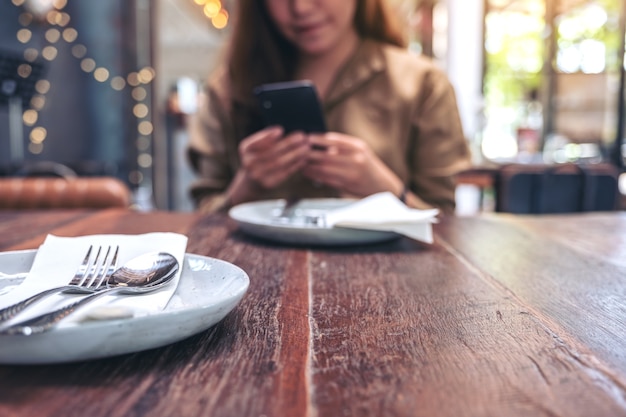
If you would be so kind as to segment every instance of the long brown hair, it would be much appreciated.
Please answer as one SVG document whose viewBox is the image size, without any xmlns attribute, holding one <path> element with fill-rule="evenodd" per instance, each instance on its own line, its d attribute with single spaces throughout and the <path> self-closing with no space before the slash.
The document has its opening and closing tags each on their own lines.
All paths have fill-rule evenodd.
<svg viewBox="0 0 626 417">
<path fill-rule="evenodd" d="M 297 50 L 281 35 L 269 16 L 264 0 L 238 0 L 235 10 L 231 37 L 226 50 L 226 60 L 228 83 L 228 95 L 235 124 L 244 130 L 236 136 L 247 135 L 260 128 L 256 107 L 257 103 L 251 91 L 260 84 L 291 80 L 296 66 Z M 354 18 L 354 24 L 358 34 L 363 38 L 367 38 L 402 47 L 406 46 L 405 34 L 398 20 L 389 7 L 388 0 L 358 0 Z"/>
</svg>

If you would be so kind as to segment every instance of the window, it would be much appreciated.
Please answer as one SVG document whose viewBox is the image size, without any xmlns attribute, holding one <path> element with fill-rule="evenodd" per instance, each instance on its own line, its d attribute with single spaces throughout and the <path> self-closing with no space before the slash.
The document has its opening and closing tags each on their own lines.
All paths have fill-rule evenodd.
<svg viewBox="0 0 626 417">
<path fill-rule="evenodd" d="M 497 160 L 534 161 L 538 159 L 549 162 L 590 161 L 609 159 L 621 140 L 624 46 L 624 29 L 621 19 L 623 4 L 618 0 L 565 0 L 557 1 L 535 0 L 486 0 L 485 21 L 485 60 L 484 87 L 486 121 L 482 137 L 482 151 L 487 158 Z"/>
</svg>

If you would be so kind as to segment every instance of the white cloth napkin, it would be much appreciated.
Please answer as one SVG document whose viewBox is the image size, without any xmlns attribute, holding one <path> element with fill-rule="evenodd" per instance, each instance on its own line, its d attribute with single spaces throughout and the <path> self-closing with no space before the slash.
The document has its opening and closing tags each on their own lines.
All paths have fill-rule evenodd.
<svg viewBox="0 0 626 417">
<path fill-rule="evenodd" d="M 174 233 L 150 233 L 139 235 L 91 235 L 79 237 L 60 237 L 49 234 L 38 250 L 28 276 L 18 287 L 0 297 L 0 308 L 8 306 L 43 290 L 68 284 L 81 264 L 90 245 L 99 246 L 119 246 L 118 268 L 134 257 L 151 252 L 169 252 L 179 261 L 179 270 L 172 283 L 154 292 L 138 295 L 121 295 L 103 296 L 77 311 L 58 325 L 63 325 L 91 318 L 99 318 L 107 308 L 120 312 L 125 311 L 125 316 L 140 316 L 154 313 L 163 309 L 176 290 L 182 270 L 187 241 L 187 236 Z M 68 294 L 51 296 L 25 311 L 13 319 L 11 323 L 19 321 L 68 304 L 74 300 L 78 300 L 80 296 Z"/>
<path fill-rule="evenodd" d="M 423 242 L 433 243 L 432 223 L 436 221 L 436 217 L 439 212 L 437 209 L 421 210 L 409 208 L 390 192 L 384 192 L 372 195 L 347 206 L 327 212 L 325 216 L 325 222 L 328 227 L 342 227 L 371 230 L 392 231 Z"/>
</svg>

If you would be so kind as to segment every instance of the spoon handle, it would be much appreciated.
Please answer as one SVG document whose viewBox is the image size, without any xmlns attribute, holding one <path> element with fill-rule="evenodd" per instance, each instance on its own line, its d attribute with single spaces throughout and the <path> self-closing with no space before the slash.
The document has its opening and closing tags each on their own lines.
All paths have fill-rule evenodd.
<svg viewBox="0 0 626 417">
<path fill-rule="evenodd" d="M 15 324 L 0 330 L 0 334 L 7 335 L 24 335 L 26 336 L 36 334 L 43 333 L 51 329 L 59 322 L 84 305 L 102 296 L 116 292 L 123 288 L 112 288 L 93 293 L 73 303 L 58 309 Z"/>
<path fill-rule="evenodd" d="M 42 292 L 36 294 L 26 299 L 2 309 L 0 309 L 0 324 L 4 323 L 14 317 L 18 314 L 23 311 L 31 305 L 53 294 L 60 293 L 66 290 L 70 289 L 75 287 L 66 286 L 62 286 L 46 290 Z"/>
</svg>

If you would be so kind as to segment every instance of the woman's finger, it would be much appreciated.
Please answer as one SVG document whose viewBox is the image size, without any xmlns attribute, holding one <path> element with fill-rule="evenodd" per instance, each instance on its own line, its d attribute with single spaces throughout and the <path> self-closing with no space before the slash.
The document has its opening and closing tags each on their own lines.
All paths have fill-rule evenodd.
<svg viewBox="0 0 626 417">
<path fill-rule="evenodd" d="M 241 142 L 240 149 L 243 151 L 249 151 L 251 152 L 264 150 L 272 146 L 282 138 L 283 134 L 283 129 L 279 126 L 273 126 L 258 131 L 247 137 Z"/>
<path fill-rule="evenodd" d="M 283 183 L 294 174 L 299 171 L 305 166 L 306 162 L 305 158 L 293 159 L 286 164 L 281 166 L 274 165 L 270 167 L 270 170 L 258 181 L 266 188 L 271 189 Z"/>
<path fill-rule="evenodd" d="M 282 137 L 273 142 L 265 136 L 260 135 L 254 138 L 250 137 L 251 142 L 255 140 L 254 146 L 242 147 L 241 157 L 242 165 L 247 172 L 249 177 L 256 182 L 267 188 L 272 188 L 283 182 L 295 172 L 303 167 L 306 163 L 306 158 L 309 151 L 308 141 L 305 135 L 301 132 Z M 267 146 L 258 145 L 261 141 Z"/>
<path fill-rule="evenodd" d="M 322 134 L 311 134 L 309 137 L 309 142 L 312 147 L 323 149 L 333 150 L 338 153 L 351 152 L 356 147 L 360 146 L 362 140 L 347 135 L 335 132 L 329 132 Z"/>
</svg>

